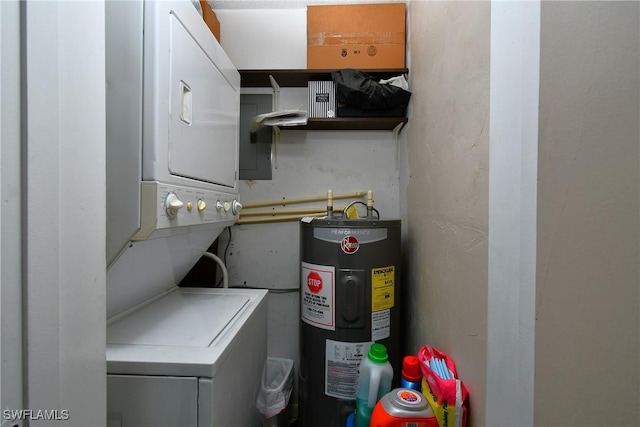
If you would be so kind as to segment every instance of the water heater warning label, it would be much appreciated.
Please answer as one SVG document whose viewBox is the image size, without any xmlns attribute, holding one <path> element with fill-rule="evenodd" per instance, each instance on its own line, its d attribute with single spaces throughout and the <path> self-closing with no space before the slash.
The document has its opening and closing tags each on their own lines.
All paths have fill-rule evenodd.
<svg viewBox="0 0 640 427">
<path fill-rule="evenodd" d="M 376 312 L 372 312 L 371 317 L 371 337 L 372 341 L 377 341 L 385 339 L 390 337 L 390 329 L 391 313 L 389 309 Z"/>
<path fill-rule="evenodd" d="M 304 322 L 310 325 L 320 328 L 330 330 L 335 330 L 335 267 L 312 264 L 301 262 L 301 317 Z"/>
<path fill-rule="evenodd" d="M 340 342 L 327 339 L 325 351 L 325 394 L 332 397 L 349 400 L 355 400 L 358 374 L 358 368 L 363 357 L 367 354 L 372 343 L 370 342 Z"/>
<path fill-rule="evenodd" d="M 378 267 L 371 270 L 372 274 L 371 279 L 372 294 L 371 329 L 372 334 L 370 338 L 374 341 L 381 340 L 390 337 L 391 311 L 390 309 L 394 307 L 395 275 L 395 266 L 387 266 L 385 267 Z"/>
<path fill-rule="evenodd" d="M 372 268 L 372 311 L 374 312 L 394 307 L 395 268 L 395 266 L 388 266 L 386 267 Z"/>
</svg>

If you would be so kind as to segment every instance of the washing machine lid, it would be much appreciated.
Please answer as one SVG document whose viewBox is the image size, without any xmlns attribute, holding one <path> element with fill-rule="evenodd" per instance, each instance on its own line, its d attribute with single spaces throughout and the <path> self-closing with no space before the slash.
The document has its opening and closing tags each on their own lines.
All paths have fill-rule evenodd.
<svg viewBox="0 0 640 427">
<path fill-rule="evenodd" d="M 108 320 L 106 353 L 108 374 L 155 375 L 213 377 L 233 346 L 240 340 L 255 340 L 255 335 L 266 332 L 265 328 L 259 329 L 266 324 L 266 290 L 205 288 L 173 288 L 172 290 L 148 303 Z"/>
<path fill-rule="evenodd" d="M 245 295 L 223 293 L 175 291 L 164 296 L 110 325 L 107 331 L 107 344 L 122 344 L 168 346 L 208 347 L 232 320 L 241 313 L 242 309 L 249 303 L 250 298 Z"/>
</svg>

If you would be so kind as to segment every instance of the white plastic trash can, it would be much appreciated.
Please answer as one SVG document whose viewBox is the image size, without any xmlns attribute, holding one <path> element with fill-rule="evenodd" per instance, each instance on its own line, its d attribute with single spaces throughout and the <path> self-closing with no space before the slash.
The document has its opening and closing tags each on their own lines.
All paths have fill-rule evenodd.
<svg viewBox="0 0 640 427">
<path fill-rule="evenodd" d="M 264 427 L 287 427 L 289 420 L 289 400 L 293 387 L 293 360 L 288 359 L 268 357 L 263 369 L 261 389 L 257 398 L 256 406 L 261 415 Z"/>
</svg>

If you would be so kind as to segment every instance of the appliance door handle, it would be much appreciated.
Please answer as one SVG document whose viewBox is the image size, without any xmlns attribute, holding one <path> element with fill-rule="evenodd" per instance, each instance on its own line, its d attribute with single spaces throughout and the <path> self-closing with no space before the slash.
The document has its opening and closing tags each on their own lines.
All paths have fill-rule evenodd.
<svg viewBox="0 0 640 427">
<path fill-rule="evenodd" d="M 191 88 L 184 81 L 180 81 L 180 118 L 186 125 L 191 125 L 192 121 L 193 112 L 192 99 L 192 95 Z"/>
</svg>

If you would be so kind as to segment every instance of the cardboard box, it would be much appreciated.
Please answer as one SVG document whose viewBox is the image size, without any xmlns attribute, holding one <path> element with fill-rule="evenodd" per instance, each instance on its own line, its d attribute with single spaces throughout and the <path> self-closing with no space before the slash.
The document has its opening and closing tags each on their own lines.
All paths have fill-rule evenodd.
<svg viewBox="0 0 640 427">
<path fill-rule="evenodd" d="M 405 68 L 406 7 L 405 3 L 382 3 L 376 4 L 328 5 L 307 7 L 307 69 L 339 69 L 343 68 L 370 69 Z"/>
<path fill-rule="evenodd" d="M 202 15 L 205 22 L 215 37 L 219 44 L 221 39 L 220 36 L 220 24 L 215 14 L 209 5 L 207 1 L 203 0 L 199 0 L 201 5 L 203 13 Z"/>
<path fill-rule="evenodd" d="M 309 102 L 308 109 L 308 118 L 333 118 L 336 114 L 335 86 L 333 81 L 309 81 L 308 84 Z"/>
</svg>

